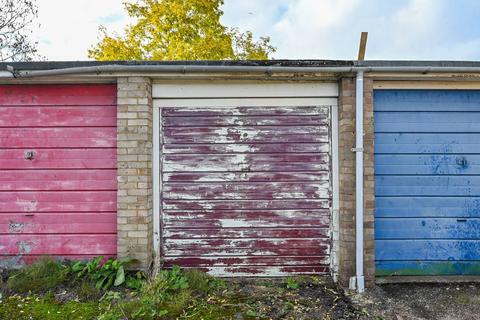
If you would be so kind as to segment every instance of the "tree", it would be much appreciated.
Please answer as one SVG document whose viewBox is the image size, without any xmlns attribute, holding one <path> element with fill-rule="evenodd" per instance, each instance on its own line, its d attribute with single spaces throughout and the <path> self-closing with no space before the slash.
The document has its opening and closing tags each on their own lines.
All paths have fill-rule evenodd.
<svg viewBox="0 0 480 320">
<path fill-rule="evenodd" d="M 223 4 L 224 0 L 141 0 L 124 4 L 129 16 L 134 19 L 135 23 L 126 27 L 124 35 L 108 35 L 106 29 L 101 26 L 102 40 L 88 51 L 88 56 L 97 60 L 223 60 L 256 59 L 261 60 L 268 59 L 270 54 L 275 52 L 275 48 L 271 45 L 269 37 L 261 37 L 255 42 L 252 32 L 248 31 L 244 33 L 235 28 L 229 28 L 222 25 L 220 21 L 223 12 L 220 8 Z"/>
<path fill-rule="evenodd" d="M 32 32 L 31 27 L 38 15 L 38 9 L 35 1 L 27 0 L 0 0 L 0 61 L 30 61 L 38 57 L 37 52 L 37 43 L 31 41 L 29 37 Z"/>
</svg>

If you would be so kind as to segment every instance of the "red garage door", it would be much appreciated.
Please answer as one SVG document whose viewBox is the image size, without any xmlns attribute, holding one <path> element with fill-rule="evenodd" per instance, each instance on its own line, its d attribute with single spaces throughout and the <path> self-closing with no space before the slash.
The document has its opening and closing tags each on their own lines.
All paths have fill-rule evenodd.
<svg viewBox="0 0 480 320">
<path fill-rule="evenodd" d="M 162 108 L 161 144 L 162 166 L 162 247 L 165 264 L 203 269 L 217 275 L 275 275 L 324 273 L 328 271 L 330 196 L 330 162 L 329 107 L 238 107 L 234 108 Z"/>
<path fill-rule="evenodd" d="M 70 258 L 86 258 L 97 255 L 116 255 L 116 85 L 90 84 L 86 85 L 0 85 L 0 266 L 12 266 L 31 261 L 42 254 Z"/>
</svg>

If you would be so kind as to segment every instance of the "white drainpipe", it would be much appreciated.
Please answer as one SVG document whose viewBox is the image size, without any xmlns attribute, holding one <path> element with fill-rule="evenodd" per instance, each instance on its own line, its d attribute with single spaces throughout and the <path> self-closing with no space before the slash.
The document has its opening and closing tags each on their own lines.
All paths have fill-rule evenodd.
<svg viewBox="0 0 480 320">
<path fill-rule="evenodd" d="M 363 94 L 364 82 L 363 71 L 359 70 L 356 75 L 356 130 L 355 134 L 356 138 L 356 145 L 353 150 L 356 154 L 356 225 L 356 275 L 350 279 L 350 288 L 355 289 L 360 293 L 364 292 L 364 275 L 363 271 L 364 251 L 364 241 L 363 218 L 364 214 L 363 205 L 363 194 L 364 190 L 363 183 L 363 134 Z"/>
</svg>

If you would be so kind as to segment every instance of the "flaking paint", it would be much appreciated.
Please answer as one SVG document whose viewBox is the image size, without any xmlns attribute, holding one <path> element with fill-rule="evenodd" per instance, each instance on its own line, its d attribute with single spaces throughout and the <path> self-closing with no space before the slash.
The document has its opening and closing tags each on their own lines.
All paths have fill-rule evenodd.
<svg viewBox="0 0 480 320">
<path fill-rule="evenodd" d="M 161 108 L 162 118 L 161 138 L 162 176 L 161 206 L 163 231 L 162 250 L 165 265 L 178 264 L 184 267 L 194 267 L 221 276 L 264 275 L 275 276 L 295 274 L 327 273 L 329 269 L 330 257 L 329 223 L 331 212 L 329 113 L 328 107 L 228 108 L 170 108 Z M 305 237 L 299 230 L 314 230 L 318 232 L 304 232 L 315 237 Z M 289 262 L 287 267 L 281 261 L 296 258 L 297 263 Z M 272 238 L 274 234 L 282 236 Z"/>
<path fill-rule="evenodd" d="M 376 271 L 378 276 L 414 275 L 480 275 L 479 236 L 478 232 L 480 214 L 479 207 L 480 181 L 477 176 L 480 172 L 480 125 L 480 96 L 478 90 L 379 90 L 374 93 L 375 121 L 375 247 Z"/>
</svg>

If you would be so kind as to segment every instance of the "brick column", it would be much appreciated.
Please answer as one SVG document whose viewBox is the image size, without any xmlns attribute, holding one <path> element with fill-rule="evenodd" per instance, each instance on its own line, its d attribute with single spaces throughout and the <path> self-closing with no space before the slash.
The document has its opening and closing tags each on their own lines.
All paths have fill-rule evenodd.
<svg viewBox="0 0 480 320">
<path fill-rule="evenodd" d="M 373 92 L 373 80 L 370 78 L 364 78 L 364 151 L 364 271 L 366 286 L 370 287 L 374 285 L 375 281 L 374 230 L 374 203 L 375 199 L 374 188 L 374 127 Z"/>
<path fill-rule="evenodd" d="M 340 228 L 339 243 L 339 280 L 342 285 L 347 286 L 349 278 L 355 275 L 355 153 L 350 150 L 355 147 L 355 78 L 342 78 L 339 83 L 339 157 L 340 202 L 339 221 Z M 372 286 L 374 282 L 374 237 L 373 214 L 374 204 L 373 139 L 373 98 L 372 94 L 373 84 L 371 79 L 365 77 L 364 85 L 364 181 L 364 273 L 367 286 Z"/>
<path fill-rule="evenodd" d="M 339 239 L 340 244 L 339 247 L 340 252 L 339 257 L 339 280 L 342 285 L 348 286 L 349 278 L 355 274 L 355 155 L 351 150 L 355 145 L 355 86 L 354 79 L 350 78 L 342 78 L 339 84 L 339 105 L 338 109 L 339 127 L 339 186 L 340 192 L 339 199 L 340 203 L 339 218 L 339 226 L 340 230 Z"/>
<path fill-rule="evenodd" d="M 117 215 L 118 247 L 117 251 L 118 257 L 130 257 L 138 259 L 140 263 L 137 267 L 147 269 L 152 261 L 153 249 L 153 237 L 152 170 L 152 107 L 151 82 L 149 78 L 143 77 L 122 77 L 117 80 L 117 101 L 118 105 L 117 118 L 117 138 L 118 174 Z"/>
</svg>

